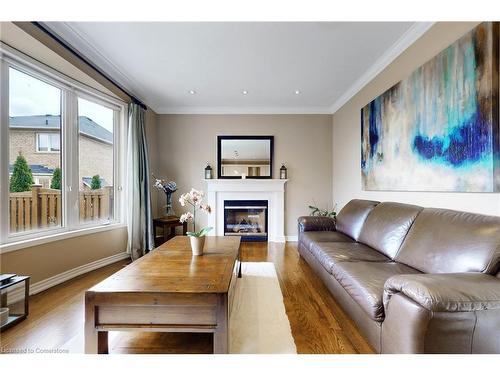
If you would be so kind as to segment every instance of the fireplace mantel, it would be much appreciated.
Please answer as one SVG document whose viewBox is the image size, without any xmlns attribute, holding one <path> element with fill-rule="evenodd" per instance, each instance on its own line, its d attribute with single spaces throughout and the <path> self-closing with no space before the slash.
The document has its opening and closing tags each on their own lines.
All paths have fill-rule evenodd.
<svg viewBox="0 0 500 375">
<path fill-rule="evenodd" d="M 285 185 L 288 180 L 280 179 L 209 179 L 205 181 L 207 185 L 207 194 L 208 202 L 214 211 L 212 215 L 208 215 L 208 225 L 215 228 L 210 233 L 210 235 L 224 236 L 224 200 L 268 200 L 268 240 L 271 242 L 285 242 L 284 225 L 284 201 Z"/>
</svg>

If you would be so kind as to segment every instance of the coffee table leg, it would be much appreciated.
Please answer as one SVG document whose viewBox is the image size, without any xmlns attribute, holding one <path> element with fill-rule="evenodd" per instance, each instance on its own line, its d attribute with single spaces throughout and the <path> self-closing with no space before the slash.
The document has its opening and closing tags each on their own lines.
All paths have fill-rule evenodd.
<svg viewBox="0 0 500 375">
<path fill-rule="evenodd" d="M 96 354 L 98 351 L 98 334 L 95 328 L 95 313 L 94 296 L 87 292 L 85 296 L 85 354 Z"/>
<path fill-rule="evenodd" d="M 217 312 L 216 317 L 217 323 L 217 327 L 214 332 L 213 337 L 213 346 L 214 354 L 229 354 L 229 336 L 228 307 L 227 294 L 220 294 L 218 300 Z"/>
</svg>

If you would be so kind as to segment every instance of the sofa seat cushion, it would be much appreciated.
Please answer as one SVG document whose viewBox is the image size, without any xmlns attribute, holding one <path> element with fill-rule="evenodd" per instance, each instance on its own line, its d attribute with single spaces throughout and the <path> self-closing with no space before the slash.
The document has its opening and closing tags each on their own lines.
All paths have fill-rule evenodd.
<svg viewBox="0 0 500 375">
<path fill-rule="evenodd" d="M 304 232 L 301 236 L 301 240 L 304 245 L 309 251 L 312 243 L 325 242 L 355 242 L 351 238 L 339 232 L 333 231 L 311 231 L 309 232 Z"/>
<path fill-rule="evenodd" d="M 332 273 L 332 268 L 335 263 L 340 262 L 366 261 L 367 262 L 391 262 L 391 259 L 371 248 L 360 243 L 338 242 L 317 242 L 311 244 L 310 251 L 328 272 Z"/>
<path fill-rule="evenodd" d="M 402 264 L 393 262 L 336 262 L 332 268 L 332 274 L 348 293 L 372 319 L 379 322 L 383 321 L 385 317 L 384 312 L 383 301 L 384 285 L 387 279 L 395 275 L 412 274 L 417 274 L 421 272 Z"/>
</svg>

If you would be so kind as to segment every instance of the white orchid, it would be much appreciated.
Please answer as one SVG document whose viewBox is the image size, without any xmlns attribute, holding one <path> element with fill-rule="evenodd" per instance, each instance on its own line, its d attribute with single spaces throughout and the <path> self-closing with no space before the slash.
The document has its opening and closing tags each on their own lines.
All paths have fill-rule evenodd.
<svg viewBox="0 0 500 375">
<path fill-rule="evenodd" d="M 204 211 L 209 214 L 211 213 L 211 207 L 207 204 L 201 204 L 200 207 L 200 209 Z"/>
<path fill-rule="evenodd" d="M 202 208 L 202 201 L 204 197 L 204 192 L 193 189 L 188 193 L 182 194 L 179 200 L 180 203 L 183 207 L 188 203 L 197 208 Z M 203 206 L 207 206 L 209 205 L 205 205 Z"/>
<path fill-rule="evenodd" d="M 183 205 L 183 208 L 186 204 L 187 197 L 185 195 L 181 195 L 181 198 L 180 196 L 179 201 L 182 207 Z"/>
<path fill-rule="evenodd" d="M 187 213 L 182 214 L 180 218 L 180 222 L 182 223 L 190 221 L 193 221 L 194 217 L 194 216 L 191 212 L 187 212 Z"/>
<path fill-rule="evenodd" d="M 181 216 L 180 221 L 184 223 L 184 222 L 193 221 L 193 232 L 187 232 L 187 236 L 192 236 L 199 237 L 203 236 L 209 232 L 213 228 L 209 227 L 203 228 L 200 231 L 196 232 L 196 211 L 200 209 L 208 214 L 212 213 L 211 212 L 211 207 L 207 204 L 203 203 L 204 192 L 192 188 L 189 193 L 182 194 L 179 199 L 181 206 L 191 205 L 193 209 L 192 213 L 188 212 Z"/>
</svg>

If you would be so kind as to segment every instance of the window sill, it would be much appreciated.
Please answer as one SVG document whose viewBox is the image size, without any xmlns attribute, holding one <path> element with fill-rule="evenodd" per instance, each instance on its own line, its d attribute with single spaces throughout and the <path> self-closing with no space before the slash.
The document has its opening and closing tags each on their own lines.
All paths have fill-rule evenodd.
<svg viewBox="0 0 500 375">
<path fill-rule="evenodd" d="M 52 242 L 86 235 L 108 231 L 126 227 L 126 224 L 120 223 L 113 223 L 115 224 L 102 225 L 81 229 L 56 233 L 58 234 L 43 235 L 37 238 L 22 240 L 8 243 L 0 245 L 0 254 L 2 254 L 30 247 L 44 244 Z"/>
</svg>

